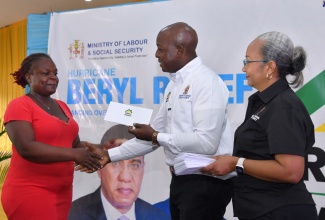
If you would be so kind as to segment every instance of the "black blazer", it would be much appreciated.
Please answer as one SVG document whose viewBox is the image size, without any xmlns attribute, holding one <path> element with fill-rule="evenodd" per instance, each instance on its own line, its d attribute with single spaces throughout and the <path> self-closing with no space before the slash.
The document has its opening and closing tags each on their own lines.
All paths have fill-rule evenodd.
<svg viewBox="0 0 325 220">
<path fill-rule="evenodd" d="M 107 220 L 102 203 L 100 193 L 100 186 L 96 191 L 90 194 L 84 196 L 72 202 L 72 206 L 70 210 L 69 216 L 69 220 Z M 135 210 L 136 220 L 169 220 L 172 218 L 165 213 L 165 212 L 158 208 L 138 198 L 135 202 Z"/>
</svg>

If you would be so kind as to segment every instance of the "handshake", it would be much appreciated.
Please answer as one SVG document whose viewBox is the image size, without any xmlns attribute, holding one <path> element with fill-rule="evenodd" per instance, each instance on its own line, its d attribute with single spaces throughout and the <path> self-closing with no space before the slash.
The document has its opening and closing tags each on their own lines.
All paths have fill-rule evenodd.
<svg viewBox="0 0 325 220">
<path fill-rule="evenodd" d="M 92 173 L 104 167 L 106 164 L 111 162 L 107 150 L 116 147 L 120 145 L 127 140 L 124 139 L 113 139 L 104 144 L 94 144 L 87 142 L 80 142 L 82 146 L 81 148 L 76 148 L 77 152 L 74 166 L 74 170 L 77 171 L 89 173 Z"/>
</svg>

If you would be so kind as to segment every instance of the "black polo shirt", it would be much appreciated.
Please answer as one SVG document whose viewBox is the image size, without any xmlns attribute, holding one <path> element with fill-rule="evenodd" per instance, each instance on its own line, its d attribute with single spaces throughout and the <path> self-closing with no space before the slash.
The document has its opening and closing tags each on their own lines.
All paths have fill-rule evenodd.
<svg viewBox="0 0 325 220">
<path fill-rule="evenodd" d="M 235 133 L 234 148 L 234 155 L 237 156 L 257 160 L 273 160 L 275 154 L 289 154 L 302 156 L 307 158 L 306 152 L 308 148 L 312 147 L 315 141 L 313 123 L 304 105 L 294 92 L 290 87 L 285 79 L 280 79 L 265 90 L 261 92 L 257 92 L 250 96 L 246 114 L 244 122 L 238 128 Z M 298 184 L 280 183 L 265 181 L 246 174 L 238 176 L 234 181 L 234 194 L 233 203 L 235 216 L 242 218 L 254 218 L 260 216 L 280 207 L 290 204 L 315 204 L 302 179 Z"/>
</svg>

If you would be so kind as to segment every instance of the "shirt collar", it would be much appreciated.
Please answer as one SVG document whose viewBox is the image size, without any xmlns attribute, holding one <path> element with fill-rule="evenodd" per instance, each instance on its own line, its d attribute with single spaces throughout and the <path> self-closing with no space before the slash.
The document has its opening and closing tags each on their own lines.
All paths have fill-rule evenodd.
<svg viewBox="0 0 325 220">
<path fill-rule="evenodd" d="M 257 98 L 258 98 L 264 102 L 265 103 L 267 103 L 276 96 L 283 91 L 289 88 L 291 88 L 286 80 L 281 78 L 263 91 L 254 93 L 249 99 L 249 100 L 253 100 Z"/>
<path fill-rule="evenodd" d="M 200 57 L 196 57 L 188 63 L 182 68 L 175 73 L 170 73 L 171 79 L 172 81 L 177 82 L 183 82 L 185 79 L 192 71 L 190 71 L 192 68 L 201 64 L 202 64 L 202 61 Z"/>
<path fill-rule="evenodd" d="M 121 213 L 107 201 L 101 189 L 101 198 L 104 209 L 105 214 L 107 219 L 117 219 L 124 215 L 130 219 L 136 219 L 135 212 L 135 204 L 133 203 L 131 208 L 127 213 L 123 214 Z"/>
</svg>

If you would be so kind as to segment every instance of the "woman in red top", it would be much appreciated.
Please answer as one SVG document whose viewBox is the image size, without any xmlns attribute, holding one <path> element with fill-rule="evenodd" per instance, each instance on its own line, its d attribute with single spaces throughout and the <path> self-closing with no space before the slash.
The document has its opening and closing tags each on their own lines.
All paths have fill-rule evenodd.
<svg viewBox="0 0 325 220">
<path fill-rule="evenodd" d="M 49 97 L 55 93 L 59 80 L 56 66 L 50 57 L 45 54 L 40 53 L 30 55 L 23 61 L 20 69 L 13 74 L 16 83 L 24 87 L 29 84 L 30 93 L 11 101 L 7 107 L 4 118 L 5 127 L 13 146 L 13 152 L 10 167 L 2 191 L 2 205 L 9 219 L 58 220 L 67 219 L 68 214 L 72 200 L 72 186 L 74 167 L 74 163 L 83 165 L 91 170 L 97 170 L 101 168 L 102 156 L 98 149 L 96 154 L 84 149 L 93 146 L 80 141 L 78 134 L 79 129 L 68 107 L 64 102 Z"/>
</svg>

